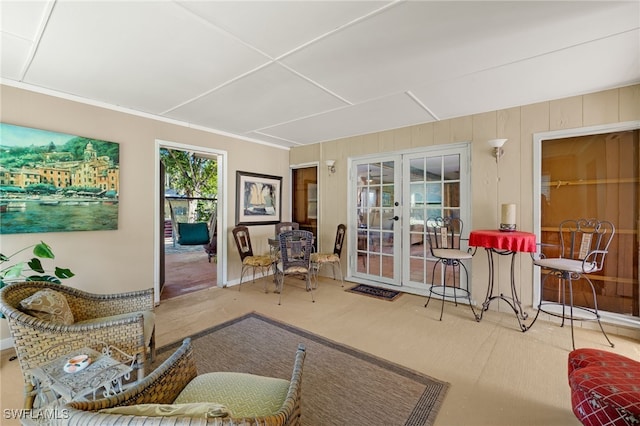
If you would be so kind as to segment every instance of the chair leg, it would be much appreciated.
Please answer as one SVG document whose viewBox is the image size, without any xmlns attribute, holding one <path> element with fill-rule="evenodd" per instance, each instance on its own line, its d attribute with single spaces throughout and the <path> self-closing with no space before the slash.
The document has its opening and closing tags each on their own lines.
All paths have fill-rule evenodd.
<svg viewBox="0 0 640 426">
<path fill-rule="evenodd" d="M 426 308 L 428 305 L 431 299 L 431 296 L 433 293 L 432 289 L 434 285 L 433 280 L 434 275 L 435 277 L 435 270 L 439 263 L 437 261 L 434 265 L 432 272 L 432 284 L 429 290 L 429 294 L 426 302 L 424 306 Z"/>
<path fill-rule="evenodd" d="M 311 270 L 315 279 L 315 287 L 313 288 L 318 288 L 319 282 L 319 278 L 318 278 L 321 265 L 320 263 L 312 263 L 311 266 L 312 269 Z"/>
<path fill-rule="evenodd" d="M 281 298 L 283 291 L 284 277 L 284 273 L 280 274 L 278 274 L 280 278 L 280 283 L 278 284 L 279 292 L 278 305 L 281 305 Z"/>
<path fill-rule="evenodd" d="M 440 316 L 439 320 L 442 321 L 444 306 L 445 302 L 446 288 L 446 280 L 447 264 L 445 263 L 443 274 L 444 274 L 444 289 L 443 293 L 441 297 L 442 298 L 441 303 L 441 309 Z M 454 291 L 454 296 L 455 294 L 455 289 Z"/>
<path fill-rule="evenodd" d="M 471 300 L 470 293 L 468 290 L 465 290 L 466 294 L 466 298 L 468 299 L 469 303 L 469 305 L 476 321 L 479 322 L 481 319 L 480 315 L 476 313 Z M 469 281 L 468 275 L 468 271 L 464 263 L 460 262 L 460 264 L 464 270 L 465 272 L 465 276 L 467 284 L 467 288 L 469 287 L 468 284 L 468 279 Z"/>
<path fill-rule="evenodd" d="M 312 303 L 315 303 L 315 297 L 314 299 L 313 289 L 311 286 L 311 271 L 307 271 L 309 272 L 306 275 L 306 286 L 309 290 L 310 294 L 311 292 Z"/>
<path fill-rule="evenodd" d="M 338 269 L 341 282 L 341 287 L 344 287 L 344 282 L 342 270 L 341 265 L 341 263 L 338 259 L 338 262 L 333 263 L 334 268 L 337 267 Z M 334 280 L 335 278 L 335 270 L 334 272 Z"/>
<path fill-rule="evenodd" d="M 603 327 L 601 323 L 598 308 L 596 295 L 595 288 L 593 284 L 590 279 L 586 276 L 583 276 L 587 281 L 591 287 L 593 297 L 594 307 L 594 311 L 596 318 L 597 321 L 602 333 L 611 347 L 613 348 L 614 346 L 613 342 L 610 340 Z"/>
<path fill-rule="evenodd" d="M 264 292 L 267 293 L 268 293 L 267 282 L 268 281 L 264 279 L 267 274 L 268 276 L 268 269 L 271 267 L 261 267 L 262 277 L 263 275 L 264 288 Z"/>
<path fill-rule="evenodd" d="M 462 292 L 461 298 L 468 299 L 470 308 L 476 321 L 480 321 L 480 316 L 478 315 L 473 307 L 469 292 L 465 289 L 458 288 L 457 286 L 460 281 L 456 281 L 455 270 L 456 263 L 464 269 L 466 281 L 468 284 L 468 271 L 464 263 L 442 258 L 439 262 L 435 263 L 432 272 L 432 277 L 435 277 L 435 271 L 440 263 L 444 264 L 443 275 L 444 285 L 440 286 L 436 286 L 432 283 L 427 300 L 424 306 L 427 307 L 431 299 L 432 293 L 441 296 L 441 311 L 439 320 L 442 321 L 443 313 L 446 296 L 447 282 L 446 275 L 449 267 L 453 268 L 453 282 L 451 287 L 453 291 L 454 305 L 457 306 L 458 292 Z M 442 287 L 442 294 L 436 293 L 433 290 L 434 287 Z"/>
<path fill-rule="evenodd" d="M 246 271 L 246 267 L 243 265 L 241 270 L 241 274 L 240 281 L 238 289 L 239 291 L 241 290 L 241 286 L 243 281 L 243 277 Z"/>
</svg>

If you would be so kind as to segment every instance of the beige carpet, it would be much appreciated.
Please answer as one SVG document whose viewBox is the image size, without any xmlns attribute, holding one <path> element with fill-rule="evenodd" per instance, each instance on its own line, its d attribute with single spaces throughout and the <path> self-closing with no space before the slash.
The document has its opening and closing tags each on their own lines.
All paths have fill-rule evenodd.
<svg viewBox="0 0 640 426">
<path fill-rule="evenodd" d="M 302 425 L 376 426 L 399 425 L 432 425 L 449 386 L 446 383 L 305 331 L 255 313 L 252 313 L 211 328 L 191 337 L 199 373 L 214 371 L 235 371 L 290 379 L 295 352 L 299 342 L 305 344 L 307 352 L 303 373 L 302 404 Z M 180 345 L 181 340 L 159 349 L 157 363 L 163 361 Z"/>
</svg>

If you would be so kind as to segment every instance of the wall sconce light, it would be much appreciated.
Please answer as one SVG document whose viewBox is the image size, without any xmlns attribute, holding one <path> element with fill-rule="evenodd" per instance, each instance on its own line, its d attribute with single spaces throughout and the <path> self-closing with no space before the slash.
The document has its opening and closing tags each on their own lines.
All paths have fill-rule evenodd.
<svg viewBox="0 0 640 426">
<path fill-rule="evenodd" d="M 497 163 L 499 159 L 504 153 L 504 151 L 502 147 L 504 144 L 508 139 L 493 139 L 488 141 L 488 143 L 493 149 L 493 154 L 496 159 Z"/>
<path fill-rule="evenodd" d="M 330 174 L 331 173 L 335 173 L 335 160 L 326 160 L 325 163 L 328 168 Z"/>
</svg>

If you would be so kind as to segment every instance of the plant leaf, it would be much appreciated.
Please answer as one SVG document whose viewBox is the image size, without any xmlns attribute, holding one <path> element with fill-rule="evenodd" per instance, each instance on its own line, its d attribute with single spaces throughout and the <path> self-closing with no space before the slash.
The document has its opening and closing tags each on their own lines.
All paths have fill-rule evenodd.
<svg viewBox="0 0 640 426">
<path fill-rule="evenodd" d="M 41 262 L 38 258 L 32 258 L 28 263 L 29 268 L 36 272 L 43 273 L 45 272 Z"/>
<path fill-rule="evenodd" d="M 26 277 L 25 281 L 45 281 L 54 283 L 58 284 L 61 284 L 61 281 L 56 277 L 48 275 L 44 275 L 38 276 L 40 275 L 30 275 L 32 276 Z"/>
<path fill-rule="evenodd" d="M 52 259 L 56 258 L 52 251 L 51 247 L 42 241 L 40 243 L 35 245 L 33 250 L 33 254 L 38 257 L 43 258 L 47 258 Z"/>
<path fill-rule="evenodd" d="M 55 276 L 61 279 L 65 279 L 73 277 L 75 275 L 70 269 L 57 267 L 55 269 Z"/>
<path fill-rule="evenodd" d="M 14 265 L 7 269 L 2 273 L 2 277 L 7 279 L 11 279 L 18 278 L 22 275 L 22 270 L 24 269 L 25 263 L 21 262 Z"/>
<path fill-rule="evenodd" d="M 0 262 L 4 262 L 10 260 L 10 258 L 6 256 L 5 255 L 0 253 Z"/>
</svg>

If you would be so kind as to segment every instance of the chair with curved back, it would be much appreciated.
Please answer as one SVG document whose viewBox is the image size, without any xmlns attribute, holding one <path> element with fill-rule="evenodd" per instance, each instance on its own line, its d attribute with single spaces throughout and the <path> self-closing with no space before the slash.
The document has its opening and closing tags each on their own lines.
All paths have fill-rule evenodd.
<svg viewBox="0 0 640 426">
<path fill-rule="evenodd" d="M 343 224 L 339 224 L 337 228 L 333 252 L 329 253 L 311 253 L 311 261 L 316 283 L 316 287 L 318 282 L 318 275 L 320 268 L 324 265 L 331 264 L 333 271 L 333 278 L 336 279 L 336 269 L 339 271 L 342 287 L 344 287 L 344 282 L 340 258 L 343 245 L 346 233 L 346 226 Z"/>
<path fill-rule="evenodd" d="M 424 307 L 427 307 L 433 295 L 439 296 L 442 300 L 440 320 L 442 320 L 445 300 L 453 298 L 456 307 L 459 298 L 467 300 L 476 321 L 480 318 L 473 308 L 468 287 L 468 271 L 463 261 L 473 258 L 470 252 L 460 250 L 460 243 L 462 239 L 463 223 L 460 218 L 452 217 L 433 217 L 427 219 L 425 230 L 429 244 L 431 256 L 436 260 L 433 267 L 432 276 L 432 284 L 429 290 L 429 295 Z M 459 281 L 456 281 L 456 269 L 465 271 L 467 286 L 462 288 Z M 436 269 L 439 265 L 443 265 L 442 274 L 442 284 L 435 285 Z M 451 281 L 448 280 L 449 276 L 447 272 L 451 267 Z"/>
<path fill-rule="evenodd" d="M 103 343 L 114 346 L 128 355 L 134 357 L 139 379 L 144 376 L 145 363 L 152 361 L 155 355 L 154 300 L 154 290 L 150 289 L 124 293 L 110 294 L 98 294 L 88 293 L 65 285 L 46 282 L 29 281 L 12 283 L 0 290 L 0 310 L 6 318 L 23 375 L 25 391 L 25 408 L 32 408 L 34 401 L 34 389 L 30 371 L 47 363 L 52 359 L 89 345 L 88 341 Z"/>
<path fill-rule="evenodd" d="M 256 269 L 260 269 L 263 275 L 272 267 L 273 261 L 271 255 L 254 255 L 253 251 L 248 227 L 241 225 L 233 228 L 232 232 L 242 263 L 241 275 L 240 279 L 239 290 L 240 291 L 243 278 L 246 271 L 251 268 L 253 272 L 253 282 L 255 282 L 255 275 Z M 265 281 L 264 289 L 267 293 L 267 286 Z"/>
<path fill-rule="evenodd" d="M 543 249 L 546 253 L 535 259 L 533 263 L 547 272 L 541 283 L 540 301 L 537 313 L 529 328 L 534 324 L 541 312 L 561 318 L 561 327 L 568 318 L 571 328 L 572 346 L 575 350 L 574 321 L 597 321 L 602 332 L 610 346 L 615 347 L 604 330 L 600 321 L 595 287 L 589 276 L 602 270 L 608 250 L 615 233 L 615 227 L 610 221 L 584 218 L 575 220 L 571 219 L 562 221 L 559 225 L 558 245 L 542 244 Z M 585 305 L 590 303 L 593 307 L 583 306 L 574 306 L 574 283 L 582 278 L 590 286 L 592 300 L 585 300 Z M 558 281 L 558 301 L 544 301 L 543 291 L 545 284 L 550 277 L 556 277 Z M 574 309 L 583 315 L 575 315 Z M 566 312 L 567 304 L 570 309 Z M 560 305 L 561 311 L 556 310 Z"/>
<path fill-rule="evenodd" d="M 278 261 L 276 264 L 276 277 L 278 280 L 277 286 L 279 293 L 279 297 L 278 304 L 281 304 L 282 295 L 285 277 L 291 275 L 304 276 L 306 283 L 305 289 L 311 293 L 312 302 L 315 302 L 311 281 L 312 270 L 310 261 L 310 257 L 313 250 L 313 236 L 312 232 L 303 230 L 291 230 L 282 232 L 278 235 L 280 251 Z"/>
<path fill-rule="evenodd" d="M 141 381 L 121 392 L 103 399 L 70 402 L 60 408 L 66 415 L 56 416 L 52 424 L 69 426 L 90 425 L 167 425 L 268 426 L 301 425 L 301 394 L 302 376 L 306 350 L 304 344 L 299 344 L 295 356 L 291 379 L 258 376 L 253 374 L 234 372 L 215 372 L 198 374 L 190 338 L 186 338 L 177 350 L 155 370 Z"/>
<path fill-rule="evenodd" d="M 294 230 L 298 230 L 299 228 L 299 223 L 295 222 L 280 222 L 275 225 L 275 234 L 276 236 L 280 234 L 281 232 L 285 231 Z"/>
</svg>

